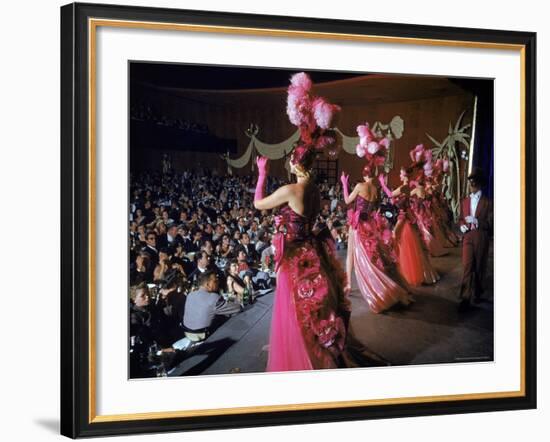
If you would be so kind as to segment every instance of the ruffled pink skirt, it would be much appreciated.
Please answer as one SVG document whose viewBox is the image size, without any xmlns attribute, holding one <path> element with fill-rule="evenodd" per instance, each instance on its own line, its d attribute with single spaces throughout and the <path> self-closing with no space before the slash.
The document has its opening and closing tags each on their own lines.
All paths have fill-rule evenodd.
<svg viewBox="0 0 550 442">
<path fill-rule="evenodd" d="M 383 271 L 374 264 L 369 257 L 366 247 L 361 238 L 357 229 L 349 228 L 348 246 L 350 249 L 348 253 L 352 253 L 355 273 L 359 290 L 373 313 L 379 313 L 390 308 L 398 302 L 408 304 L 408 293 Z"/>
<path fill-rule="evenodd" d="M 408 220 L 405 220 L 397 242 L 398 250 L 398 271 L 406 282 L 412 286 L 418 286 L 423 283 L 430 284 L 437 282 L 439 276 L 432 266 L 426 253 L 422 247 L 420 239 L 417 232 L 413 227 Z"/>
<path fill-rule="evenodd" d="M 297 243 L 285 243 L 284 251 L 277 274 L 277 283 L 272 318 L 267 371 L 278 371 L 301 370 L 336 368 L 342 365 L 342 354 L 345 347 L 350 314 L 349 303 L 343 289 L 345 276 L 335 256 L 331 241 L 317 238 Z"/>
<path fill-rule="evenodd" d="M 431 226 L 434 231 L 434 235 L 419 219 L 418 221 L 418 225 L 424 242 L 431 256 L 437 257 L 446 255 L 448 252 L 445 248 L 442 239 L 443 239 L 441 234 L 437 235 L 435 233 L 437 226 L 435 223 Z M 438 231 L 439 234 L 439 228 Z"/>
</svg>

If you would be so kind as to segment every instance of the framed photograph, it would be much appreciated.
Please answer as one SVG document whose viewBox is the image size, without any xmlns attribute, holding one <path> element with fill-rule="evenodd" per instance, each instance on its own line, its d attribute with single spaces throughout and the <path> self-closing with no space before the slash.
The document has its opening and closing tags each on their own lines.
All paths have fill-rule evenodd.
<svg viewBox="0 0 550 442">
<path fill-rule="evenodd" d="M 527 245 L 536 243 L 536 37 L 535 33 L 89 4 L 71 4 L 61 7 L 61 434 L 72 438 L 121 434 L 229 428 L 536 408 L 536 249 Z"/>
</svg>

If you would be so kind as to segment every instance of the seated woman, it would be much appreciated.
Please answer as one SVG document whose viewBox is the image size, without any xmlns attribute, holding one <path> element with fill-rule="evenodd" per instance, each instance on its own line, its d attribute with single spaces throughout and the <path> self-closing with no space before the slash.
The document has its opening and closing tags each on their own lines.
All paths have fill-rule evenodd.
<svg viewBox="0 0 550 442">
<path fill-rule="evenodd" d="M 219 244 L 216 248 L 216 253 L 220 258 L 231 259 L 233 255 L 233 246 L 231 246 L 230 241 L 230 237 L 227 233 L 222 236 L 221 244 Z"/>
<path fill-rule="evenodd" d="M 131 263 L 130 268 L 130 284 L 133 286 L 137 285 L 143 282 L 153 281 L 153 272 L 151 260 L 149 254 L 140 250 L 135 259 L 135 262 Z"/>
<path fill-rule="evenodd" d="M 167 248 L 162 248 L 159 252 L 159 259 L 158 263 L 155 267 L 153 273 L 153 281 L 160 281 L 164 279 L 165 275 L 171 268 L 171 261 L 170 250 Z"/>
<path fill-rule="evenodd" d="M 246 251 L 243 249 L 239 249 L 237 253 L 237 260 L 238 270 L 238 274 L 244 277 L 245 274 L 249 274 L 250 270 L 250 267 L 248 263 L 248 257 Z"/>
<path fill-rule="evenodd" d="M 239 275 L 239 265 L 236 260 L 232 260 L 229 264 L 227 271 L 226 284 L 228 293 L 234 297 L 241 305 L 245 304 L 245 298 L 253 294 L 252 282 L 250 277 L 247 273 L 242 279 Z M 253 302 L 250 298 L 248 302 Z"/>
</svg>

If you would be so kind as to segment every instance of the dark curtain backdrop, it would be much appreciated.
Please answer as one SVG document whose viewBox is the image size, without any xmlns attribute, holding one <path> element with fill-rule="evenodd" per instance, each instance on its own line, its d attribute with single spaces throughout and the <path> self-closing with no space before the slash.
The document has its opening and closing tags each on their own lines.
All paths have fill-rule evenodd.
<svg viewBox="0 0 550 442">
<path fill-rule="evenodd" d="M 484 193 L 492 200 L 494 193 L 494 95 L 494 81 L 487 81 L 481 82 L 474 80 L 451 80 L 461 87 L 478 98 L 477 104 L 476 121 L 476 130 L 474 144 L 473 166 L 481 168 L 486 178 L 486 184 L 483 189 Z"/>
</svg>

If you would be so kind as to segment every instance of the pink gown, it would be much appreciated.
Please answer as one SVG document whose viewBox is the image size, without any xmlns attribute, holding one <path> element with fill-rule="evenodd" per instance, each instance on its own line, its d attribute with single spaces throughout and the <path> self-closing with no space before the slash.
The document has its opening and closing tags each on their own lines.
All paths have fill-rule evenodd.
<svg viewBox="0 0 550 442">
<path fill-rule="evenodd" d="M 348 365 L 343 354 L 346 343 L 350 314 L 350 304 L 343 290 L 345 275 L 335 255 L 333 240 L 329 234 L 316 236 L 311 232 L 312 221 L 296 213 L 287 205 L 281 209 L 278 231 L 273 240 L 277 268 L 277 281 L 271 327 L 267 371 L 280 371 L 336 368 Z"/>
<path fill-rule="evenodd" d="M 449 252 L 445 248 L 443 235 L 435 221 L 434 213 L 431 206 L 431 201 L 415 196 L 411 196 L 411 209 L 413 213 L 423 241 L 430 255 L 436 257 L 445 255 Z"/>
<path fill-rule="evenodd" d="M 317 235 L 311 231 L 312 221 L 296 213 L 289 206 L 284 206 L 280 213 L 278 231 L 273 240 L 277 273 L 277 281 L 269 341 L 269 352 L 266 371 L 307 370 L 329 368 L 358 367 L 389 365 L 386 361 L 363 345 L 354 335 L 350 323 L 350 303 L 344 291 L 345 274 L 336 257 L 334 242 L 327 228 Z"/>
<path fill-rule="evenodd" d="M 400 274 L 407 283 L 412 286 L 418 286 L 423 283 L 428 284 L 433 284 L 439 280 L 439 276 L 435 269 L 431 265 L 427 252 L 424 248 L 420 238 L 419 230 L 416 224 L 416 217 L 411 209 L 409 205 L 409 197 L 406 195 L 401 195 L 395 198 L 395 203 L 400 209 L 399 219 L 398 223 L 402 223 L 399 233 L 396 238 L 397 258 L 397 267 Z"/>
<path fill-rule="evenodd" d="M 359 196 L 355 199 L 355 209 L 349 210 L 349 228 L 348 246 L 352 254 L 354 269 L 359 289 L 366 302 L 373 313 L 379 313 L 390 308 L 397 303 L 409 304 L 407 292 L 388 275 L 396 265 L 391 243 L 391 232 L 385 218 L 377 212 L 376 202 L 370 202 Z"/>
<path fill-rule="evenodd" d="M 431 200 L 431 205 L 436 237 L 440 237 L 443 246 L 449 248 L 456 247 L 459 241 L 457 234 L 453 231 L 452 222 L 452 216 L 450 216 L 446 200 L 444 198 L 440 193 L 436 195 L 432 195 Z"/>
</svg>

